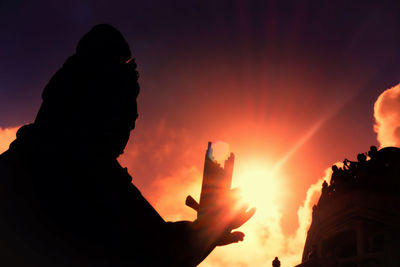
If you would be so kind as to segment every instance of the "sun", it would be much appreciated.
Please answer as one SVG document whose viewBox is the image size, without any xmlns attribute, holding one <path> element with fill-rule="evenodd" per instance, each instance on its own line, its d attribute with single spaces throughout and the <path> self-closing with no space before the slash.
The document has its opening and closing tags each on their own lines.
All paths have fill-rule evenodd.
<svg viewBox="0 0 400 267">
<path fill-rule="evenodd" d="M 280 193 L 282 190 L 282 175 L 271 165 L 267 161 L 258 159 L 258 160 L 241 161 L 235 166 L 233 178 L 235 188 L 239 186 L 240 194 L 244 202 L 248 203 L 252 207 L 256 207 L 258 213 L 269 213 L 277 209 L 281 202 L 281 197 Z"/>
<path fill-rule="evenodd" d="M 254 156 L 251 158 L 236 158 L 234 166 L 232 184 L 232 188 L 239 188 L 239 197 L 242 202 L 249 204 L 250 207 L 255 207 L 257 210 L 256 215 L 261 216 L 278 214 L 280 209 L 283 207 L 282 200 L 283 200 L 282 193 L 285 188 L 283 184 L 284 178 L 278 167 L 279 164 L 271 164 L 272 161 L 263 155 Z M 223 166 L 224 162 L 230 154 L 229 144 L 222 141 L 213 142 L 213 151 L 214 159 Z"/>
</svg>

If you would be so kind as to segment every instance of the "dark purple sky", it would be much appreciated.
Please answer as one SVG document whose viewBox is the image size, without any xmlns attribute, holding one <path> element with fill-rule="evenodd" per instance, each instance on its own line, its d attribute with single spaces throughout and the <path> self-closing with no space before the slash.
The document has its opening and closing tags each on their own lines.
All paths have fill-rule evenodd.
<svg viewBox="0 0 400 267">
<path fill-rule="evenodd" d="M 185 71 L 199 64 L 204 68 L 198 75 L 212 74 L 220 65 L 212 65 L 214 57 L 225 65 L 227 75 L 240 76 L 243 86 L 242 90 L 251 90 L 248 85 L 260 76 L 268 74 L 272 80 L 289 80 L 296 79 L 294 71 L 307 72 L 310 84 L 322 82 L 326 85 L 314 93 L 334 99 L 342 97 L 349 93 L 347 88 L 334 86 L 350 75 L 348 70 L 367 74 L 369 70 L 379 68 L 375 76 L 362 77 L 368 80 L 354 100 L 357 104 L 357 110 L 364 108 L 363 112 L 351 112 L 358 122 L 362 113 L 365 120 L 370 119 L 370 106 L 380 91 L 398 81 L 394 75 L 398 69 L 399 43 L 399 1 L 38 1 L 2 0 L 0 4 L 0 30 L 1 34 L 0 53 L 0 88 L 1 92 L 0 107 L 0 125 L 4 127 L 31 121 L 40 103 L 40 93 L 50 76 L 74 50 L 77 40 L 96 23 L 110 23 L 119 28 L 131 44 L 143 77 L 143 83 L 154 83 L 154 77 L 169 76 L 172 81 L 180 76 L 179 69 L 186 65 Z M 165 94 L 169 95 L 180 89 L 175 84 L 164 84 L 163 88 L 145 87 L 157 98 Z M 285 88 L 288 95 L 291 88 Z"/>
</svg>

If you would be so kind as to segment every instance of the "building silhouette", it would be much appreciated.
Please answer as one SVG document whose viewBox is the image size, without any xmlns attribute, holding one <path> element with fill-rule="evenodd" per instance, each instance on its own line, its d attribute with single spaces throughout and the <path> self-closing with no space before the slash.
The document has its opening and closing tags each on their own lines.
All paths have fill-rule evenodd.
<svg viewBox="0 0 400 267">
<path fill-rule="evenodd" d="M 333 171 L 329 185 L 324 182 L 320 199 L 313 209 L 312 223 L 309 229 L 303 252 L 302 261 L 297 267 L 350 267 L 373 266 L 400 266 L 400 196 L 399 192 L 400 180 L 400 148 L 388 147 L 378 150 L 373 146 L 368 153 L 359 154 L 356 161 L 344 160 L 343 167 L 332 166 Z"/>
</svg>

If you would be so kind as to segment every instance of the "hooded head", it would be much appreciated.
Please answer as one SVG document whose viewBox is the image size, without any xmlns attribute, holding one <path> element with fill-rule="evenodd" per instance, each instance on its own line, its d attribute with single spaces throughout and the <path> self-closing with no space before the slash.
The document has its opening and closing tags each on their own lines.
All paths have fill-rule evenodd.
<svg viewBox="0 0 400 267">
<path fill-rule="evenodd" d="M 100 24 L 93 27 L 89 32 L 84 35 L 78 43 L 76 50 L 76 55 L 88 58 L 88 60 L 108 62 L 124 63 L 128 61 L 131 57 L 131 52 L 128 44 L 122 35 L 117 29 L 110 25 L 104 24 Z"/>
<path fill-rule="evenodd" d="M 135 62 L 131 58 L 129 46 L 120 32 L 112 26 L 103 24 L 93 27 L 79 42 L 75 54 L 68 59 L 63 66 L 51 79 L 42 94 L 43 102 L 34 123 L 42 133 L 47 135 L 65 138 L 93 153 L 116 157 L 123 152 L 129 138 L 130 131 L 134 129 L 137 116 L 137 108 L 136 99 L 139 92 L 138 75 Z"/>
</svg>

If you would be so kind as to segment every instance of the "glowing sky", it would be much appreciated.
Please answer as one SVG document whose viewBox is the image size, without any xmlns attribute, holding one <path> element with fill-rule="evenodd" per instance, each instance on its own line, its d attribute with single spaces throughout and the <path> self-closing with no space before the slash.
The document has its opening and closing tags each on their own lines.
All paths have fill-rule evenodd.
<svg viewBox="0 0 400 267">
<path fill-rule="evenodd" d="M 170 220 L 194 218 L 194 213 L 183 204 L 187 194 L 198 196 L 202 166 L 207 142 L 221 140 L 227 142 L 236 156 L 234 183 L 256 192 L 252 201 L 264 203 L 247 227 L 251 228 L 245 242 L 228 249 L 218 249 L 203 266 L 238 266 L 240 261 L 251 266 L 250 261 L 270 263 L 275 255 L 286 253 L 286 264 L 297 262 L 298 249 L 306 223 L 308 203 L 320 185 L 314 187 L 330 165 L 345 158 L 354 159 L 358 153 L 367 151 L 370 145 L 378 145 L 374 131 L 374 103 L 383 90 L 397 85 L 400 71 L 400 11 L 398 1 L 209 1 L 187 1 L 42 1 L 39 6 L 35 1 L 0 1 L 0 127 L 7 129 L 33 121 L 41 101 L 41 91 L 51 76 L 73 52 L 79 38 L 96 23 L 110 23 L 119 28 L 131 45 L 140 72 L 139 119 L 125 154 L 121 159 L 134 177 L 134 182 L 165 218 Z M 397 127 L 387 115 L 399 116 L 395 108 L 381 109 L 383 105 L 375 104 L 376 115 L 386 133 Z M 398 107 L 398 89 L 391 92 L 397 97 L 383 97 L 376 103 L 387 103 L 391 107 Z M 9 132 L 0 131 L 0 137 L 8 140 Z M 232 253 L 243 256 L 228 259 Z M 268 230 L 261 224 L 268 220 Z M 253 254 L 254 246 L 261 248 Z"/>
</svg>

